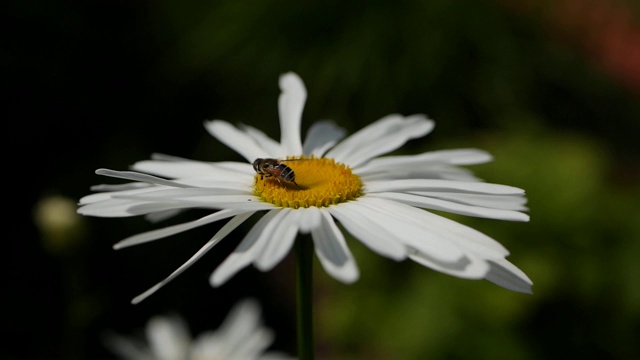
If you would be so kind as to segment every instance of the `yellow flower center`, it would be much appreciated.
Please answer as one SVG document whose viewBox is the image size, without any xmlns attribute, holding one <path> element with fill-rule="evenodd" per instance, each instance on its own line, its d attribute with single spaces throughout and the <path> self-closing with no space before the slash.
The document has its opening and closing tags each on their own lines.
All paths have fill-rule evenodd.
<svg viewBox="0 0 640 360">
<path fill-rule="evenodd" d="M 305 157 L 304 156 L 280 161 L 281 164 L 293 170 L 295 177 L 294 182 L 284 180 L 283 176 L 278 177 L 277 172 L 272 176 L 264 176 L 260 174 L 255 175 L 254 194 L 263 201 L 282 207 L 296 208 L 305 207 L 325 207 L 354 199 L 362 195 L 362 183 L 359 176 L 355 175 L 349 167 L 340 163 L 336 163 L 333 159 L 325 158 Z M 286 170 L 282 165 L 279 170 Z"/>
</svg>

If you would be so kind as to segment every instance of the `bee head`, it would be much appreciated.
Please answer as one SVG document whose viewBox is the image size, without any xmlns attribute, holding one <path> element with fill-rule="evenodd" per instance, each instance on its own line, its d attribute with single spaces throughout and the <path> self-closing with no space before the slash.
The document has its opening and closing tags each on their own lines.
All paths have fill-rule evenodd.
<svg viewBox="0 0 640 360">
<path fill-rule="evenodd" d="M 263 160 L 262 158 L 258 158 L 252 163 L 254 170 L 254 171 L 259 172 L 259 168 L 260 162 L 264 161 Z"/>
</svg>

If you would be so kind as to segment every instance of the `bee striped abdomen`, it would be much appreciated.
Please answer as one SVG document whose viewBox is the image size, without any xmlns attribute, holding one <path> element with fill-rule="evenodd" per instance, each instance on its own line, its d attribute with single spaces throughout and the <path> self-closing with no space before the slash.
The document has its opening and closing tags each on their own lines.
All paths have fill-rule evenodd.
<svg viewBox="0 0 640 360">
<path fill-rule="evenodd" d="M 290 182 L 295 182 L 295 174 L 293 170 L 289 167 L 283 164 L 279 164 L 277 167 L 280 169 L 281 173 L 280 173 L 283 180 Z"/>
</svg>

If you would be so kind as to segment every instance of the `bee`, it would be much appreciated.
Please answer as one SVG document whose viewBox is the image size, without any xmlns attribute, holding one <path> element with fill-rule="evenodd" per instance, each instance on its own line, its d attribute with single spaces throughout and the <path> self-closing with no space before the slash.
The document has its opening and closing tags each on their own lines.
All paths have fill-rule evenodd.
<svg viewBox="0 0 640 360">
<path fill-rule="evenodd" d="M 286 160 L 280 160 L 272 158 L 257 158 L 253 163 L 253 167 L 257 174 L 261 175 L 261 180 L 265 177 L 274 177 L 281 185 L 282 183 L 281 181 L 289 182 L 294 184 L 300 188 L 300 187 L 295 181 L 295 174 L 293 170 L 282 162 L 289 161 L 295 161 L 298 159 Z"/>
</svg>

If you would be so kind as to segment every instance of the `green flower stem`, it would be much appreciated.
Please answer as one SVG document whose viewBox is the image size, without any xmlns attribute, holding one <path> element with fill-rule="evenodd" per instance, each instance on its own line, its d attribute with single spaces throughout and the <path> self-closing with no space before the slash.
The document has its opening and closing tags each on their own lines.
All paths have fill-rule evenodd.
<svg viewBox="0 0 640 360">
<path fill-rule="evenodd" d="M 313 243 L 310 236 L 302 236 L 296 240 L 296 264 L 297 298 L 297 324 L 298 360 L 311 360 L 314 358 L 313 339 L 313 327 L 312 322 L 313 314 L 312 310 L 313 290 L 312 278 L 313 256 Z"/>
</svg>

